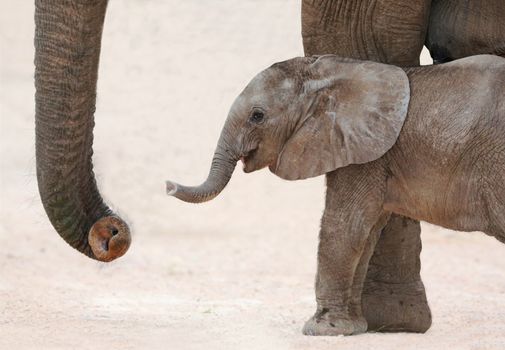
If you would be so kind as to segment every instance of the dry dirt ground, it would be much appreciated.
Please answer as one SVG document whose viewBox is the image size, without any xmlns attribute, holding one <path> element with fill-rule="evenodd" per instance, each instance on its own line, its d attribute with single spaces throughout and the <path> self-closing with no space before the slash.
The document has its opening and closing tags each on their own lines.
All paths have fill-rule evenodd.
<svg viewBox="0 0 505 350">
<path fill-rule="evenodd" d="M 263 0 L 215 0 L 211 6 L 201 1 L 111 0 L 106 20 L 100 74 L 95 150 L 95 166 L 101 190 L 110 203 L 131 222 L 135 239 L 128 255 L 108 265 L 92 261 L 69 248 L 52 229 L 39 202 L 34 169 L 33 0 L 0 0 L 1 87 L 0 298 L 0 349 L 406 349 L 505 349 L 505 245 L 480 233 L 457 233 L 423 224 L 422 274 L 433 313 L 433 327 L 425 334 L 367 334 L 349 337 L 302 337 L 300 328 L 315 309 L 313 286 L 319 218 L 323 207 L 324 178 L 285 183 L 266 170 L 248 175 L 238 171 L 221 197 L 205 205 L 189 205 L 164 196 L 164 180 L 168 178 L 192 184 L 204 180 L 220 128 L 233 99 L 255 73 L 276 61 L 302 55 L 299 1 Z"/>
</svg>

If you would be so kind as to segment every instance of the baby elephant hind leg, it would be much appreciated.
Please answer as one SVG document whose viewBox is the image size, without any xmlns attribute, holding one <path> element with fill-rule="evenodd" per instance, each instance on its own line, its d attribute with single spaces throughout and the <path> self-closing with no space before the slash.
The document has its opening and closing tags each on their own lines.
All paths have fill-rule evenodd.
<svg viewBox="0 0 505 350">
<path fill-rule="evenodd" d="M 389 222 L 382 232 L 369 265 L 367 275 L 362 294 L 362 305 L 364 314 L 368 324 L 368 331 L 399 332 L 425 332 L 431 325 L 432 320 L 431 313 L 426 297 L 424 286 L 420 276 L 420 260 L 419 256 L 421 251 L 420 228 L 419 222 L 393 214 Z"/>
<path fill-rule="evenodd" d="M 474 222 L 474 230 L 482 231 L 487 234 L 494 237 L 501 242 L 505 244 L 505 178 L 504 174 L 505 170 L 505 142 L 502 135 L 505 131 L 505 125 L 500 129 L 498 127 L 496 131 L 482 147 L 488 152 L 482 152 L 478 155 L 479 163 L 473 167 L 477 170 L 473 171 L 480 175 L 478 188 L 475 189 L 474 198 L 483 199 L 481 210 L 476 210 L 476 216 Z M 500 101 L 501 105 L 501 114 L 500 119 L 505 120 L 505 105 L 504 101 Z M 502 77 L 505 78 L 505 73 Z M 505 89 L 505 84 L 502 85 Z"/>
<path fill-rule="evenodd" d="M 351 302 L 349 309 L 350 314 L 357 319 L 365 319 L 364 316 L 362 306 L 362 292 L 370 261 L 382 230 L 387 223 L 390 217 L 390 213 L 384 213 L 371 231 L 366 243 L 356 270 L 353 282 Z"/>
</svg>

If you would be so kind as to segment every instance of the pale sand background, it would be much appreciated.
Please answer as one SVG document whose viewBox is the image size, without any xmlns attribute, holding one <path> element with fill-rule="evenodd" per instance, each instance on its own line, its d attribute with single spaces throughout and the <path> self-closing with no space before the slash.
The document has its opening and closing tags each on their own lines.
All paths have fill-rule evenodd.
<svg viewBox="0 0 505 350">
<path fill-rule="evenodd" d="M 284 182 L 266 171 L 246 175 L 238 171 L 221 197 L 208 204 L 194 206 L 164 196 L 164 180 L 168 178 L 191 184 L 204 180 L 218 135 L 232 101 L 254 74 L 276 61 L 302 55 L 299 1 L 239 1 L 233 0 L 205 1 L 111 0 L 106 21 L 100 75 L 94 164 L 103 194 L 131 223 L 135 239 L 127 256 L 111 264 L 96 263 L 72 250 L 54 233 L 43 212 L 37 192 L 34 167 L 33 0 L 0 0 L 1 85 L 0 102 L 1 112 L 0 349 L 399 349 L 505 349 L 505 246 L 482 234 L 455 233 L 423 224 L 423 276 L 433 314 L 433 325 L 427 334 L 368 334 L 350 337 L 316 338 L 301 336 L 301 326 L 315 309 L 313 292 L 318 226 L 323 204 L 323 177 L 301 182 Z"/>
</svg>

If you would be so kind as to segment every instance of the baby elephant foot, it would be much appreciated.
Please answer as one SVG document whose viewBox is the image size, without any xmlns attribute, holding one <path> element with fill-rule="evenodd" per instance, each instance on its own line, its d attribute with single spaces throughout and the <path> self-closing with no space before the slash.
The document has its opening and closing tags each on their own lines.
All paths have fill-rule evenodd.
<svg viewBox="0 0 505 350">
<path fill-rule="evenodd" d="M 363 333 L 367 331 L 367 321 L 363 318 L 352 319 L 348 317 L 343 317 L 341 313 L 337 313 L 328 308 L 318 308 L 314 316 L 305 323 L 302 331 L 304 335 L 315 336 L 328 336 L 349 335 Z"/>
</svg>

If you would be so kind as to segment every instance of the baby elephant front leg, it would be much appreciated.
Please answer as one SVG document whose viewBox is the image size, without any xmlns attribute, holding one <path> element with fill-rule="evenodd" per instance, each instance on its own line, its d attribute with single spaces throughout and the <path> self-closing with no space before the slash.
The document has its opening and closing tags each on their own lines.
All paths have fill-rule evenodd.
<svg viewBox="0 0 505 350">
<path fill-rule="evenodd" d="M 374 173 L 373 169 L 364 170 L 365 166 L 352 166 L 347 168 L 338 170 L 327 175 L 327 184 L 326 205 L 322 220 L 319 240 L 317 273 L 315 286 L 316 290 L 317 309 L 315 315 L 305 323 L 303 333 L 307 335 L 348 335 L 362 333 L 367 330 L 367 322 L 362 314 L 360 306 L 356 308 L 356 300 L 361 300 L 361 293 L 366 273 L 366 269 L 373 247 L 368 247 L 377 240 L 370 234 L 376 234 L 380 228 L 378 225 L 386 223 L 387 214 L 382 210 L 383 188 L 381 180 L 375 176 L 369 176 Z"/>
</svg>

